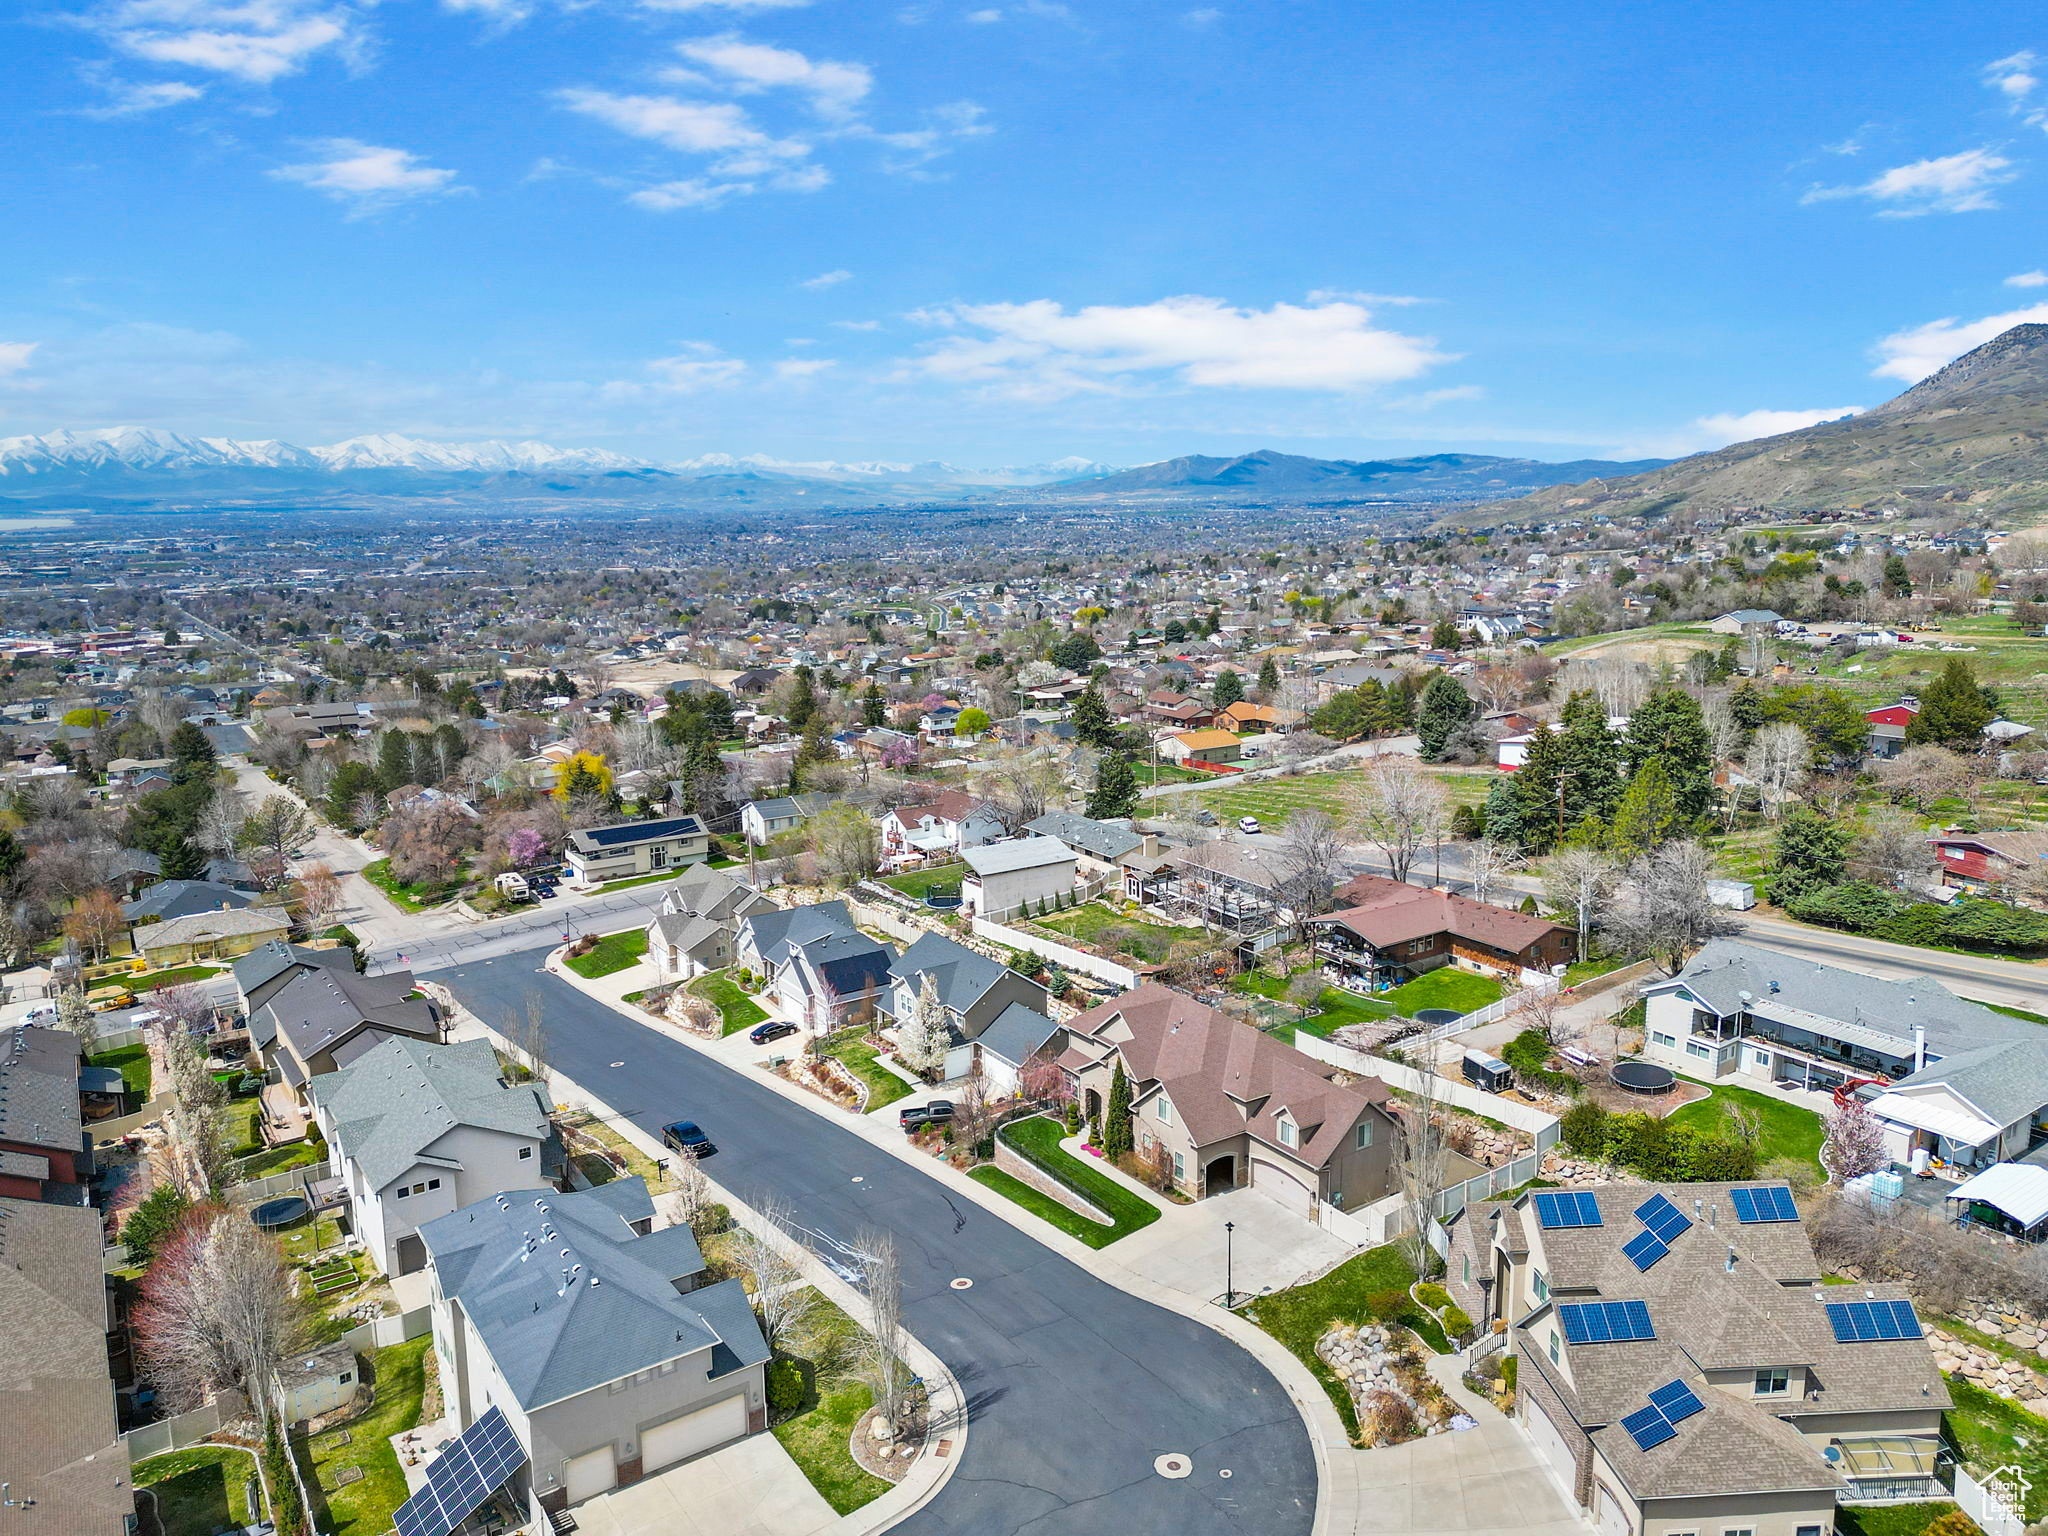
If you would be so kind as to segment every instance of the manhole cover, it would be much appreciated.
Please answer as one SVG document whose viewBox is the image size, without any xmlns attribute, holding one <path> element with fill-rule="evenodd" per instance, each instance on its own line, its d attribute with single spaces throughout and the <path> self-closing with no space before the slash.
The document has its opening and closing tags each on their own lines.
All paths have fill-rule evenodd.
<svg viewBox="0 0 2048 1536">
<path fill-rule="evenodd" d="M 1230 1479 L 1233 1474 L 1231 1469 L 1226 1468 L 1219 1471 L 1219 1476 L 1224 1479 Z"/>
<path fill-rule="evenodd" d="M 1184 1454 L 1170 1453 L 1155 1459 L 1154 1467 L 1157 1474 L 1167 1479 L 1183 1479 L 1189 1476 L 1192 1470 L 1192 1460 Z"/>
<path fill-rule="evenodd" d="M 613 1068 L 621 1068 L 626 1064 L 622 1061 L 612 1061 L 608 1065 Z"/>
<path fill-rule="evenodd" d="M 864 1176 L 853 1176 L 850 1181 L 856 1183 L 864 1182 Z"/>
<path fill-rule="evenodd" d="M 951 1288 L 957 1290 L 971 1289 L 974 1283 L 971 1278 L 961 1277 L 950 1281 Z"/>
</svg>

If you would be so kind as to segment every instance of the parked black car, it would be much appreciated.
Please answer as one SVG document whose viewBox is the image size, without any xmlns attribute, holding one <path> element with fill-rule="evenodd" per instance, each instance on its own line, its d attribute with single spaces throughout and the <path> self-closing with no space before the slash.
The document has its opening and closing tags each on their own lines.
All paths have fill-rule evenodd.
<svg viewBox="0 0 2048 1536">
<path fill-rule="evenodd" d="M 684 1120 L 664 1126 L 661 1135 L 663 1143 L 676 1152 L 700 1158 L 716 1155 L 717 1149 L 708 1136 L 695 1122 Z"/>
<path fill-rule="evenodd" d="M 756 1026 L 749 1032 L 749 1040 L 758 1046 L 799 1032 L 797 1026 L 786 1021 L 772 1020 Z"/>
<path fill-rule="evenodd" d="M 952 1101 L 938 1100 L 923 1105 L 907 1107 L 900 1111 L 899 1121 L 902 1128 L 907 1134 L 931 1126 L 948 1123 L 954 1118 L 955 1107 Z"/>
</svg>

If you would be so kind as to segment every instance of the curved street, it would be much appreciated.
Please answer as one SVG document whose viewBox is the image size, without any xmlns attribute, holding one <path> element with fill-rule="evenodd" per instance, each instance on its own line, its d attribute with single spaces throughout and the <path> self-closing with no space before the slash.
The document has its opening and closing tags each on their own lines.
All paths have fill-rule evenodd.
<svg viewBox="0 0 2048 1536">
<path fill-rule="evenodd" d="M 948 1364 L 962 1386 L 972 1427 L 961 1462 L 936 1497 L 895 1529 L 966 1536 L 1306 1536 L 1314 1522 L 1316 1467 L 1308 1432 L 1283 1387 L 1252 1356 L 1211 1329 L 1118 1289 L 832 1120 L 604 1005 L 540 969 L 552 941 L 434 973 L 472 1012 L 495 1026 L 523 1017 L 529 992 L 542 996 L 550 1064 L 649 1132 L 678 1117 L 698 1120 L 721 1149 L 709 1173 L 749 1203 L 786 1200 L 804 1224 L 840 1243 L 877 1230 L 893 1235 L 904 1275 L 904 1325 Z M 1171 1451 L 1193 1458 L 1193 1475 L 1175 1481 L 1156 1474 L 1154 1460 Z"/>
</svg>

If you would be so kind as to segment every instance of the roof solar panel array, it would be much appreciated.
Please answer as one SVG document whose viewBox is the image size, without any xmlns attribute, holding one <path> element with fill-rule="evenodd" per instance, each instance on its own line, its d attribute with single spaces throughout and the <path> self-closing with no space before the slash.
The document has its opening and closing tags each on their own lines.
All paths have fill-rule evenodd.
<svg viewBox="0 0 2048 1536">
<path fill-rule="evenodd" d="M 1580 1303 L 1561 1303 L 1558 1308 L 1558 1316 L 1568 1341 L 1573 1344 L 1624 1342 L 1653 1339 L 1655 1335 L 1647 1307 L 1642 1301 L 1603 1301 Z"/>
<path fill-rule="evenodd" d="M 399 1507 L 393 1520 L 399 1536 L 448 1536 L 517 1471 L 528 1458 L 501 1410 L 492 1408 L 445 1448 L 427 1470 L 425 1485 Z"/>
<path fill-rule="evenodd" d="M 1674 1424 L 1704 1410 L 1704 1404 L 1688 1385 L 1675 1380 L 1648 1393 L 1649 1401 Z"/>
<path fill-rule="evenodd" d="M 1660 1410 L 1654 1407 L 1646 1407 L 1627 1416 L 1622 1421 L 1622 1426 L 1639 1448 L 1646 1451 L 1675 1437 L 1676 1431 Z"/>
<path fill-rule="evenodd" d="M 1572 1228 L 1597 1227 L 1603 1224 L 1599 1208 L 1593 1194 L 1585 1191 L 1538 1191 L 1533 1198 L 1539 1226 L 1545 1230 Z"/>
<path fill-rule="evenodd" d="M 1741 1187 L 1731 1190 L 1731 1199 L 1739 1222 L 1746 1224 L 1790 1222 L 1799 1220 L 1788 1186 L 1770 1186 L 1758 1188 Z"/>
<path fill-rule="evenodd" d="M 1647 1271 L 1669 1253 L 1669 1246 L 1654 1232 L 1646 1230 L 1624 1245 L 1623 1252 L 1640 1271 Z"/>
<path fill-rule="evenodd" d="M 1893 1341 L 1922 1338 L 1922 1329 L 1909 1302 L 1902 1300 L 1870 1300 L 1827 1304 L 1826 1309 L 1836 1342 Z"/>
<path fill-rule="evenodd" d="M 1660 1193 L 1653 1195 L 1636 1208 L 1633 1214 L 1667 1246 L 1693 1224 L 1666 1196 Z"/>
</svg>

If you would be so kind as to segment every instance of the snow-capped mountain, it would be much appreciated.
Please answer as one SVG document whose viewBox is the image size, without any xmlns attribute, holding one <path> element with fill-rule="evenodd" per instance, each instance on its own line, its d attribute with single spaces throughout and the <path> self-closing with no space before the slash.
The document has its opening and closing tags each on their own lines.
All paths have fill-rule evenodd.
<svg viewBox="0 0 2048 1536">
<path fill-rule="evenodd" d="M 760 454 L 709 453 L 674 462 L 632 457 L 601 449 L 563 448 L 537 441 L 440 442 L 395 434 L 364 435 L 321 446 L 189 436 L 159 429 L 117 427 L 0 438 L 0 487 L 124 485 L 132 489 L 157 479 L 215 491 L 235 487 L 281 489 L 341 481 L 355 488 L 398 488 L 410 484 L 462 484 L 489 477 L 651 477 L 656 480 L 731 477 L 795 480 L 849 486 L 1026 486 L 1116 472 L 1079 456 L 1026 467 L 968 470 L 938 461 L 796 461 Z"/>
</svg>

